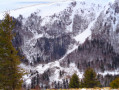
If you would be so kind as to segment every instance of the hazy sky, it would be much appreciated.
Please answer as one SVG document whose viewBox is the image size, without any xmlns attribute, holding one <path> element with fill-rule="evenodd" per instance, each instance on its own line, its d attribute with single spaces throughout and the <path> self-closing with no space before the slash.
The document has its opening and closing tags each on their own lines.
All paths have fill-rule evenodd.
<svg viewBox="0 0 119 90">
<path fill-rule="evenodd" d="M 18 8 L 30 5 L 37 4 L 42 4 L 55 2 L 59 1 L 63 1 L 61 0 L 0 0 L 0 12 L 7 11 Z"/>
<path fill-rule="evenodd" d="M 65 1 L 63 0 L 0 0 L 0 12 L 7 11 L 14 9 L 15 9 L 26 6 L 36 4 L 42 4 L 56 2 L 61 1 Z M 102 0 L 104 1 L 106 2 L 110 0 Z M 109 1 L 113 1 L 115 0 L 111 0 Z M 102 1 L 100 0 L 98 0 L 100 1 Z"/>
</svg>

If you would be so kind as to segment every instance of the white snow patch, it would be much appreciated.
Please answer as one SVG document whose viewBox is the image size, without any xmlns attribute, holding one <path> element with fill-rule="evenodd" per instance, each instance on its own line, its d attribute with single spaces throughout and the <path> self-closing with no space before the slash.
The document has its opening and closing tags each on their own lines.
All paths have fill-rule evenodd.
<svg viewBox="0 0 119 90">
<path fill-rule="evenodd" d="M 69 68 L 64 68 L 64 71 L 67 72 L 66 75 L 70 75 L 71 76 L 75 73 L 80 77 L 78 78 L 83 78 L 83 72 L 79 71 L 79 70 L 76 65 L 75 63 L 70 63 Z"/>
<path fill-rule="evenodd" d="M 109 75 L 114 75 L 112 76 L 117 75 L 119 75 L 119 70 L 117 69 L 118 70 L 110 71 L 98 72 L 98 74 L 100 74 L 104 76 Z"/>
<path fill-rule="evenodd" d="M 31 83 L 31 79 L 29 75 L 24 75 L 23 77 L 23 81 L 28 85 L 32 84 Z"/>
<path fill-rule="evenodd" d="M 31 84 L 31 79 L 27 79 L 26 82 L 27 84 Z"/>
<path fill-rule="evenodd" d="M 36 34 L 35 36 L 34 34 L 34 39 L 38 39 L 44 36 L 42 35 L 44 34 Z"/>
<path fill-rule="evenodd" d="M 87 38 L 91 35 L 91 31 L 92 30 L 88 29 L 86 30 L 80 34 L 73 38 L 75 39 L 75 40 L 81 44 L 83 44 Z"/>
</svg>

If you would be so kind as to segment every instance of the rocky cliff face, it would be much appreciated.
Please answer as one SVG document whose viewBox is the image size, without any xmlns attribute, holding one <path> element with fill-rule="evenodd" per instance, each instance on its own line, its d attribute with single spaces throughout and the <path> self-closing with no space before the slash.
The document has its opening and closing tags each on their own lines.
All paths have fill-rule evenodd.
<svg viewBox="0 0 119 90">
<path fill-rule="evenodd" d="M 16 36 L 13 41 L 13 43 L 16 48 L 20 48 L 20 55 L 26 56 L 25 57 L 25 58 L 22 62 L 21 67 L 22 67 L 30 72 L 31 73 L 26 76 L 28 77 L 24 76 L 24 81 L 27 85 L 25 87 L 30 88 L 38 84 L 39 85 L 43 87 L 55 87 L 55 84 L 59 82 L 61 84 L 62 82 L 66 82 L 67 83 L 67 81 L 70 77 L 73 73 L 77 73 L 81 79 L 82 77 L 83 72 L 87 67 L 91 67 L 95 69 L 97 73 L 101 73 L 101 75 L 102 75 L 107 72 L 116 72 L 116 75 L 119 74 L 119 33 L 119 3 L 117 2 L 109 3 L 104 5 L 101 3 L 93 2 L 93 0 L 91 1 L 70 1 L 58 3 L 52 5 L 46 6 L 46 8 L 41 9 L 37 9 L 37 11 L 33 11 L 31 14 L 26 17 L 25 17 L 23 13 L 16 18 L 15 16 L 14 20 L 16 21 L 16 26 L 14 30 L 16 32 Z M 48 8 L 52 8 L 50 12 L 49 13 Z M 57 8 L 57 10 L 53 12 L 54 8 Z M 35 81 L 37 78 L 38 82 L 36 83 Z M 47 10 L 47 13 L 44 11 Z M 66 78 L 66 81 L 61 80 L 65 80 Z M 59 12 L 56 11 L 59 10 Z"/>
</svg>

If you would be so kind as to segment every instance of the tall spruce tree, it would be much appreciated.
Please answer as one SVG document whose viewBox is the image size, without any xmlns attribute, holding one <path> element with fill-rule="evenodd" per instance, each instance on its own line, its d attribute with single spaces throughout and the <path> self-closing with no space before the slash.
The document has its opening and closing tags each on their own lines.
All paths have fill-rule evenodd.
<svg viewBox="0 0 119 90">
<path fill-rule="evenodd" d="M 100 84 L 100 83 L 97 78 L 96 72 L 91 68 L 89 68 L 85 71 L 83 81 L 81 86 L 83 87 L 90 88 L 98 87 Z"/>
<path fill-rule="evenodd" d="M 12 39 L 14 38 L 13 31 L 12 33 L 14 26 L 14 21 L 13 23 L 11 16 L 10 18 L 9 14 L 6 14 L 4 19 L 0 24 L 0 89 L 7 90 L 14 90 L 20 88 L 21 88 L 22 80 L 22 74 L 23 74 L 19 66 L 18 68 L 19 63 L 20 65 L 20 58 L 17 53 L 19 52 L 14 48 L 12 44 Z"/>
<path fill-rule="evenodd" d="M 77 74 L 73 74 L 70 80 L 69 84 L 69 88 L 79 88 L 80 86 L 80 82 L 78 77 Z"/>
</svg>

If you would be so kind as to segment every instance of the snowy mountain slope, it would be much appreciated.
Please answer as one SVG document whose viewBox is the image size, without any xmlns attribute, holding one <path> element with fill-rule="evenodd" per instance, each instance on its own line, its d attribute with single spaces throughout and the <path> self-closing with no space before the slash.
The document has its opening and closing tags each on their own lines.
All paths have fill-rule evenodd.
<svg viewBox="0 0 119 90">
<path fill-rule="evenodd" d="M 69 33 L 72 33 L 73 37 L 77 35 L 77 34 L 81 36 L 80 33 L 81 33 L 88 27 L 90 29 L 88 26 L 89 24 L 90 23 L 96 19 L 97 15 L 94 13 L 97 11 L 101 11 L 103 7 L 102 7 L 98 5 L 99 4 L 95 5 L 91 3 L 79 2 L 75 2 L 69 1 L 67 2 L 50 5 L 50 10 L 54 11 L 54 12 L 48 12 L 46 6 L 45 9 L 42 7 L 43 12 L 38 12 L 33 14 L 27 19 L 24 18 L 24 14 L 23 16 L 23 20 L 21 20 L 23 25 L 22 26 L 23 32 L 21 32 L 22 36 L 23 34 L 22 38 L 24 39 L 22 47 L 21 47 L 24 53 L 28 60 L 32 61 L 32 59 L 33 55 L 36 60 L 38 53 L 40 53 L 37 47 L 35 49 L 34 46 L 37 45 L 37 41 L 40 40 L 40 36 L 53 38 L 55 37 L 60 38 L 63 36 L 61 35 L 66 33 L 66 38 L 68 34 L 69 37 Z M 56 9 L 60 7 L 59 11 L 57 13 L 56 10 L 54 10 L 54 7 L 58 7 Z M 86 6 L 92 6 L 92 5 L 94 6 L 90 8 Z M 85 41 L 85 40 L 88 36 L 86 38 L 85 36 L 83 41 Z M 24 34 L 26 31 L 26 35 L 23 35 Z M 87 18 L 83 18 L 86 16 L 87 16 Z M 49 15 L 50 16 L 45 16 L 45 15 Z M 72 41 L 71 39 L 69 43 Z M 66 46 L 67 48 L 68 50 L 68 46 Z M 49 14 L 52 13 L 53 15 Z M 34 25 L 34 23 L 35 23 L 37 24 Z M 47 12 L 47 13 L 45 12 L 46 10 Z M 54 14 L 55 11 L 56 14 Z M 28 29 L 28 31 L 25 30 Z M 32 23 L 33 25 L 31 26 Z M 92 26 L 91 24 L 90 27 Z M 65 52 L 67 51 L 66 49 Z M 35 6 L 34 8 L 36 8 Z M 28 33 L 29 31 L 29 35 Z M 79 6 L 81 7 L 78 7 Z M 61 10 L 63 11 L 60 11 Z M 38 18 L 40 19 L 37 19 Z M 28 27 L 30 28 L 27 28 Z"/>
<path fill-rule="evenodd" d="M 119 43 L 118 38 L 119 38 L 118 27 L 119 22 L 118 21 L 119 17 L 118 12 L 119 14 L 119 3 L 112 1 L 108 1 L 102 0 L 98 1 L 94 0 L 86 1 L 88 0 L 75 0 L 77 1 L 68 0 L 70 1 L 60 2 L 44 5 L 37 5 L 16 10 L 11 11 L 10 14 L 15 17 L 14 20 L 17 21 L 15 29 L 16 35 L 15 40 L 14 38 L 13 43 L 16 47 L 21 48 L 20 53 L 26 57 L 22 61 L 21 67 L 23 67 L 29 74 L 23 77 L 27 88 L 31 88 L 34 84 L 33 83 L 36 79 L 40 81 L 39 85 L 44 87 L 46 86 L 50 88 L 55 88 L 55 84 L 59 81 L 60 85 L 65 79 L 69 80 L 72 74 L 77 73 L 81 79 L 85 68 L 90 67 L 95 68 L 96 72 L 104 76 L 108 74 L 115 75 L 119 75 L 119 56 L 118 47 Z M 0 14 L 0 15 L 2 19 L 2 14 Z"/>
<path fill-rule="evenodd" d="M 73 1 L 74 0 L 60 0 L 56 2 L 57 1 L 53 0 L 51 1 L 53 2 L 49 4 L 45 3 L 47 4 L 39 4 L 23 7 L 20 8 L 20 6 L 18 9 L 10 10 L 10 15 L 15 17 L 16 19 L 19 15 L 23 15 L 24 17 L 28 17 L 31 13 L 35 12 L 39 12 L 36 10 L 40 10 L 43 11 L 43 14 L 40 14 L 40 15 L 45 17 L 47 14 L 49 16 L 55 14 L 53 13 L 57 13 L 57 10 L 59 12 L 66 8 L 67 7 L 68 3 L 69 3 Z M 106 0 L 108 1 L 102 0 L 98 1 L 94 0 L 89 1 L 91 2 L 87 1 L 85 2 L 90 3 L 100 4 L 104 6 L 105 5 L 109 2 L 111 1 L 114 2 L 114 0 Z M 0 15 L 0 19 L 2 19 L 4 15 L 4 11 L 3 14 L 1 11 Z M 24 2 L 24 0 L 17 0 L 17 2 Z M 30 1 L 27 0 L 27 2 L 31 2 L 33 1 L 36 2 L 33 0 L 28 0 Z M 45 0 L 45 2 L 51 2 L 50 0 Z M 82 1 L 82 2 L 86 0 L 76 0 L 78 1 Z M 6 2 L 4 1 L 2 2 L 1 3 L 1 4 Z M 65 4 L 63 3 L 67 3 L 67 4 L 63 5 L 61 4 Z M 61 7 L 59 9 L 58 7 L 61 5 Z M 12 0 L 13 3 L 16 1 Z M 55 6 L 56 7 L 58 8 L 56 10 Z M 40 0 L 41 2 L 43 1 L 41 0 Z M 89 5 L 88 5 L 89 7 L 91 6 Z M 47 9 L 50 8 L 50 10 Z M 54 8 L 52 8 L 53 6 Z"/>
<path fill-rule="evenodd" d="M 105 35 L 103 36 L 105 37 L 101 37 L 107 39 L 107 41 L 111 43 L 111 44 L 117 53 L 119 49 L 117 45 L 118 45 L 119 41 L 118 40 L 119 33 L 118 35 L 118 26 L 119 22 L 118 21 L 119 17 L 118 12 L 119 14 L 119 4 L 117 3 L 113 3 L 115 4 L 110 4 L 107 6 L 107 10 L 104 11 L 99 17 L 96 23 L 95 22 L 95 26 L 98 26 L 96 28 L 92 29 L 92 30 L 95 35 L 98 34 L 102 34 L 102 36 Z"/>
</svg>

